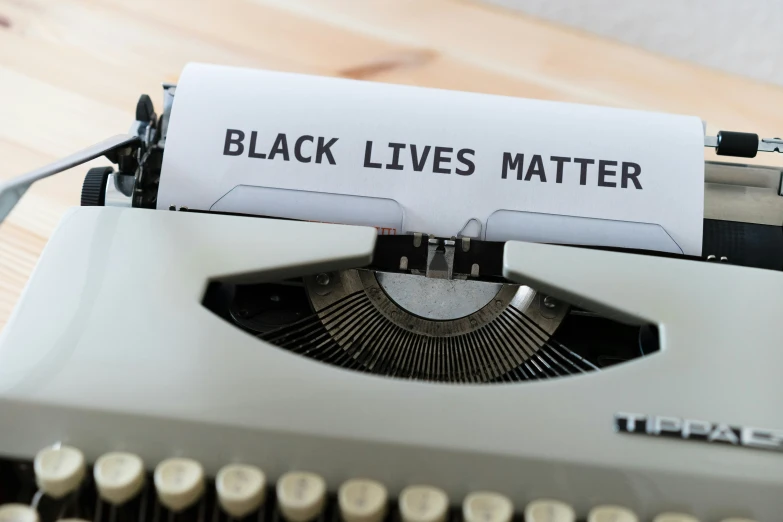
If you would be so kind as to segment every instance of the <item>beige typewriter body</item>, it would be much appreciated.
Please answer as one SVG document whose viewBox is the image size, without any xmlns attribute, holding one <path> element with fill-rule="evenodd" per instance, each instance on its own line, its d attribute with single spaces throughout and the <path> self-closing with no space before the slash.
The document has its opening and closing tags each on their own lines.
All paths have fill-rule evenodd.
<svg viewBox="0 0 783 522">
<path fill-rule="evenodd" d="M 126 450 L 140 454 L 149 470 L 166 457 L 187 456 L 200 460 L 210 475 L 232 460 L 259 465 L 271 481 L 293 469 L 323 474 L 331 491 L 351 477 L 371 477 L 384 483 L 392 496 L 408 484 L 425 483 L 443 488 L 456 504 L 470 491 L 493 490 L 510 496 L 519 512 L 529 500 L 549 496 L 572 504 L 581 518 L 596 504 L 616 503 L 632 508 L 644 521 L 663 511 L 687 511 L 706 521 L 741 515 L 758 520 L 779 520 L 783 511 L 783 451 L 616 432 L 615 417 L 619 412 L 705 421 L 758 429 L 756 443 L 780 450 L 779 430 L 783 429 L 783 328 L 783 275 L 774 271 L 525 243 L 506 244 L 503 275 L 601 311 L 657 323 L 661 337 L 661 352 L 602 371 L 547 381 L 486 385 L 433 384 L 365 375 L 336 368 L 284 351 L 247 334 L 208 312 L 200 302 L 209 278 L 264 281 L 366 265 L 372 257 L 376 231 L 367 228 L 140 209 L 80 208 L 69 212 L 50 241 L 21 300 L 0 339 L 0 449 L 4 455 L 30 458 L 42 447 L 60 441 L 83 450 L 89 463 L 108 450 Z"/>
</svg>

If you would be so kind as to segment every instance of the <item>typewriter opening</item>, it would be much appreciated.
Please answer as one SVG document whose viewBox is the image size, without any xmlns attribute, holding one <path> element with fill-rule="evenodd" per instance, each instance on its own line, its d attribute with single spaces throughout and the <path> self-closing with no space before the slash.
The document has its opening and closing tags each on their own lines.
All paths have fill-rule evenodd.
<svg viewBox="0 0 783 522">
<path fill-rule="evenodd" d="M 626 324 L 503 279 L 497 270 L 488 270 L 485 276 L 469 276 L 454 270 L 453 277 L 431 277 L 428 269 L 437 263 L 419 266 L 414 255 L 400 263 L 399 251 L 390 258 L 389 242 L 399 242 L 399 238 L 380 240 L 372 267 L 318 273 L 274 283 L 237 284 L 221 281 L 209 282 L 202 304 L 237 327 L 281 349 L 346 369 L 387 377 L 435 382 L 483 384 L 541 380 L 591 372 L 659 351 L 658 328 L 648 324 Z M 473 250 L 481 255 L 475 259 L 456 259 L 452 265 L 474 267 L 479 259 L 485 267 L 499 267 L 502 248 L 485 244 Z"/>
</svg>

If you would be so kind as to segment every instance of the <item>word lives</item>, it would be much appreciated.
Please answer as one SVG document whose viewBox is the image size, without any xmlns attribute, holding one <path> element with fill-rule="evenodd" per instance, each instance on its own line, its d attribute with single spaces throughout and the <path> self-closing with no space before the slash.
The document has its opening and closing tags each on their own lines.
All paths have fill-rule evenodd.
<svg viewBox="0 0 783 522">
<path fill-rule="evenodd" d="M 409 168 L 416 172 L 429 171 L 439 174 L 449 174 L 454 173 L 464 176 L 468 176 L 474 173 L 476 169 L 472 158 L 475 154 L 475 150 L 463 148 L 456 151 L 456 160 L 453 156 L 454 148 L 448 147 L 399 143 L 388 143 L 388 149 L 391 149 L 391 159 L 385 164 L 379 161 L 373 161 L 373 141 L 366 141 L 363 167 L 367 168 L 395 170 L 401 171 Z M 452 166 L 454 158 L 457 165 Z M 409 153 L 410 162 L 406 161 Z"/>
</svg>

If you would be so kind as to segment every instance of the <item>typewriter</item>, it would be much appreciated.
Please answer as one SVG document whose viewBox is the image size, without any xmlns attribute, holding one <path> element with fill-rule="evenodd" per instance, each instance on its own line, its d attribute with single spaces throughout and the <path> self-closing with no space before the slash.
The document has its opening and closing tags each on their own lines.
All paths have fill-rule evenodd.
<svg viewBox="0 0 783 522">
<path fill-rule="evenodd" d="M 783 327 L 783 201 L 780 169 L 728 163 L 706 163 L 704 242 L 702 257 L 514 241 L 504 243 L 420 233 L 385 236 L 370 228 L 179 208 L 170 211 L 154 209 L 176 85 L 164 85 L 163 113 L 158 117 L 149 96 L 140 97 L 131 131 L 0 186 L 0 216 L 4 217 L 33 181 L 103 156 L 108 166 L 87 172 L 80 206 L 69 211 L 50 240 L 0 340 L 0 522 L 45 522 L 68 519 L 114 522 L 339 522 L 499 522 L 770 521 L 783 519 Z M 720 154 L 746 157 L 783 148 L 781 140 L 723 131 L 704 140 Z"/>
</svg>

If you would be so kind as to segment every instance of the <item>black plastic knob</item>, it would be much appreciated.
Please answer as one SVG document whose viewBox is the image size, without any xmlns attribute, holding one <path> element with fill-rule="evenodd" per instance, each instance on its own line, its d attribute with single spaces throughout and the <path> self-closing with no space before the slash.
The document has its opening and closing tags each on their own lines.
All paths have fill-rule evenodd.
<svg viewBox="0 0 783 522">
<path fill-rule="evenodd" d="M 157 117 L 154 110 L 154 106 L 149 96 L 143 93 L 140 97 L 137 103 L 135 117 L 137 121 L 148 122 L 155 121 Z"/>
<path fill-rule="evenodd" d="M 81 195 L 81 206 L 104 206 L 105 202 L 105 192 L 109 176 L 113 171 L 113 167 L 99 167 L 90 169 L 86 175 L 83 183 Z"/>
<path fill-rule="evenodd" d="M 757 153 L 759 142 L 759 138 L 757 134 L 741 132 L 721 131 L 717 133 L 717 138 L 716 155 L 751 158 L 755 157 Z"/>
</svg>

